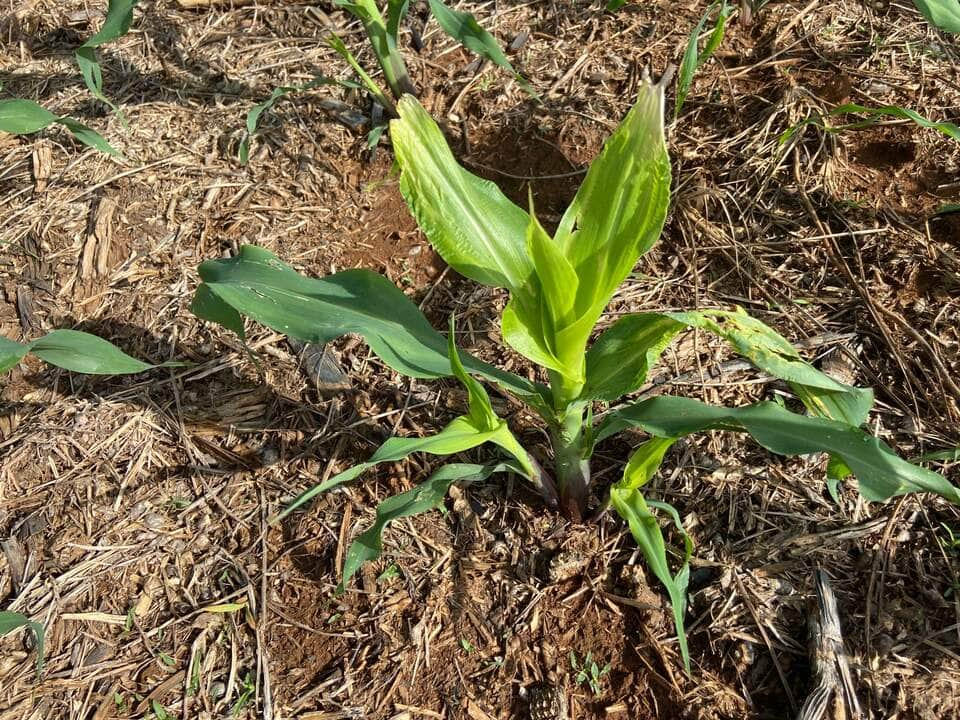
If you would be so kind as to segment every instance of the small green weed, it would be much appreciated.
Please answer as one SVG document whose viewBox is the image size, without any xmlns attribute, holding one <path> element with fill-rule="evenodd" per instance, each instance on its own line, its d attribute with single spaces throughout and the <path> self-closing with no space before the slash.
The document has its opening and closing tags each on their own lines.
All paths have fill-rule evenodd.
<svg viewBox="0 0 960 720">
<path fill-rule="evenodd" d="M 575 677 L 575 682 L 579 685 L 587 684 L 595 696 L 601 695 L 601 679 L 610 671 L 611 667 L 609 662 L 601 668 L 595 661 L 592 655 L 592 651 L 588 651 L 581 664 L 579 663 L 575 652 L 571 651 L 569 657 L 572 669 L 577 673 Z"/>
</svg>

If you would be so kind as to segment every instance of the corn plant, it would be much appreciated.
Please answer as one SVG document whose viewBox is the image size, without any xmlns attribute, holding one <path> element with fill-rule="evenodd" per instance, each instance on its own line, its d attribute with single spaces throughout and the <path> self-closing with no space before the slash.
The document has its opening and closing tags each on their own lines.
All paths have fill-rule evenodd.
<svg viewBox="0 0 960 720">
<path fill-rule="evenodd" d="M 399 50 L 398 38 L 401 23 L 408 13 L 409 0 L 388 0 L 386 19 L 382 14 L 375 0 L 335 0 L 335 4 L 353 14 L 362 24 L 381 69 L 386 83 L 394 98 L 398 98 L 407 93 L 416 94 L 416 90 L 411 80 L 404 60 Z M 468 49 L 503 68 L 522 81 L 492 35 L 478 23 L 472 14 L 451 9 L 440 0 L 428 0 L 430 12 L 444 32 Z M 360 66 L 335 34 L 330 41 L 332 46 L 357 70 Z M 359 74 L 378 100 L 384 95 L 362 69 Z M 393 110 L 393 104 L 388 102 L 384 107 Z"/>
<path fill-rule="evenodd" d="M 726 24 L 733 11 L 733 6 L 729 5 L 726 0 L 718 0 L 709 6 L 689 36 L 688 41 L 680 67 L 678 75 L 674 113 L 674 117 L 678 116 L 689 92 L 695 74 L 710 58 L 720 45 L 724 37 Z M 715 12 L 717 13 L 716 23 L 710 33 L 702 50 L 699 48 L 700 39 L 710 18 Z"/>
<path fill-rule="evenodd" d="M 388 88 L 386 93 L 366 70 L 336 33 L 331 33 L 325 40 L 348 64 L 375 101 L 393 118 L 397 113 L 394 101 L 403 95 L 417 93 L 400 50 L 398 41 L 401 24 L 408 12 L 410 0 L 388 0 L 385 19 L 375 0 L 335 0 L 336 5 L 349 12 L 361 22 Z M 444 31 L 464 47 L 508 71 L 528 93 L 534 94 L 529 85 L 508 60 L 494 37 L 480 25 L 472 14 L 451 9 L 440 0 L 428 0 L 430 12 Z M 241 164 L 248 162 L 250 141 L 256 133 L 261 117 L 281 98 L 286 95 L 315 89 L 321 85 L 336 84 L 353 89 L 358 87 L 357 83 L 319 77 L 303 85 L 278 87 L 268 98 L 254 106 L 246 115 L 246 133 L 238 151 Z M 379 124 L 369 130 L 368 143 L 372 148 L 378 143 L 385 125 Z"/>
<path fill-rule="evenodd" d="M 438 126 L 411 95 L 401 98 L 391 129 L 401 191 L 427 239 L 450 266 L 469 279 L 510 292 L 499 326 L 505 343 L 542 369 L 543 382 L 532 381 L 488 364 L 457 348 L 453 318 L 446 338 L 436 331 L 415 304 L 383 276 L 365 269 L 353 269 L 320 278 L 305 277 L 264 249 L 245 245 L 234 258 L 207 261 L 198 268 L 202 280 L 191 307 L 195 314 L 244 335 L 244 316 L 305 342 L 324 343 L 348 333 L 359 334 L 386 365 L 405 376 L 433 379 L 455 376 L 467 389 L 467 411 L 430 437 L 391 437 L 369 458 L 302 493 L 280 516 L 381 463 L 398 461 L 415 452 L 447 457 L 483 445 L 495 445 L 501 456 L 485 464 L 453 463 L 441 467 L 413 489 L 384 501 L 377 509 L 375 523 L 352 543 L 345 558 L 341 590 L 362 563 L 382 554 L 382 529 L 392 520 L 436 507 L 454 481 L 480 481 L 497 472 L 518 472 L 540 490 L 547 504 L 576 522 L 585 518 L 591 483 L 590 459 L 597 443 L 634 427 L 650 435 L 627 459 L 621 479 L 609 489 L 609 501 L 626 523 L 655 576 L 667 587 L 683 659 L 689 670 L 689 657 L 683 626 L 691 542 L 672 506 L 643 497 L 643 487 L 653 478 L 672 444 L 694 432 L 718 429 L 750 434 L 767 450 L 787 456 L 829 452 L 831 478 L 855 474 L 863 497 L 876 502 L 909 492 L 927 491 L 960 503 L 960 492 L 940 475 L 902 460 L 886 444 L 861 429 L 873 402 L 872 391 L 842 384 L 809 365 L 781 335 L 739 309 L 627 314 L 618 318 L 589 343 L 608 303 L 637 261 L 659 239 L 669 203 L 671 174 L 663 127 L 663 87 L 645 81 L 637 101 L 592 165 L 553 236 L 545 231 L 533 211 L 516 206 L 493 183 L 474 176 L 456 162 Z M 808 412 L 802 415 L 770 400 L 735 408 L 713 406 L 687 397 L 632 397 L 671 340 L 688 327 L 717 335 L 764 372 L 786 381 Z M 541 417 L 551 440 L 547 454 L 523 446 L 491 405 L 484 382 L 524 402 Z M 669 551 L 656 514 L 666 515 L 684 544 L 679 553 Z"/>
<path fill-rule="evenodd" d="M 96 56 L 96 51 L 100 46 L 118 39 L 128 32 L 133 16 L 133 10 L 139 0 L 109 0 L 106 16 L 102 28 L 75 51 L 75 58 L 87 89 L 95 98 L 108 105 L 119 119 L 125 124 L 124 116 L 116 105 L 107 98 L 103 91 L 103 80 L 102 71 Z"/>
</svg>

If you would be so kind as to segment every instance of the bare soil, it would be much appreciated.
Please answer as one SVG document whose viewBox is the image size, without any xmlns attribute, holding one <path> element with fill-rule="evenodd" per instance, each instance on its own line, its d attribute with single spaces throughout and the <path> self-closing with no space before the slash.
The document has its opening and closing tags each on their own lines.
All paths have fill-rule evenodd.
<svg viewBox="0 0 960 720">
<path fill-rule="evenodd" d="M 190 5 L 176 0 L 141 2 L 130 34 L 101 50 L 107 94 L 123 108 L 129 128 L 86 94 L 71 54 L 102 22 L 102 2 L 11 1 L 0 5 L 0 76 L 5 94 L 34 98 L 103 132 L 128 159 L 108 160 L 55 129 L 27 137 L 0 136 L 0 335 L 26 341 L 59 326 L 95 331 L 140 358 L 189 360 L 193 366 L 125 378 L 93 378 L 57 371 L 29 358 L 0 382 L 0 608 L 27 613 L 47 627 L 46 668 L 37 678 L 32 644 L 22 633 L 0 639 L 0 716 L 13 719 L 162 717 L 195 718 L 527 718 L 530 688 L 545 681 L 563 690 L 573 718 L 788 718 L 813 690 L 807 628 L 814 568 L 826 569 L 833 582 L 859 700 L 870 717 L 960 718 L 960 603 L 956 508 L 929 496 L 866 504 L 848 484 L 836 505 L 825 490 L 823 461 L 772 458 L 746 439 L 714 432 L 678 443 L 649 493 L 676 506 L 695 542 L 688 617 L 693 673 L 683 672 L 670 612 L 624 526 L 608 513 L 587 526 L 570 526 L 516 478 L 454 488 L 443 509 L 391 525 L 383 559 L 364 568 L 344 595 L 335 592 L 347 545 L 372 521 L 375 504 L 423 479 L 440 461 L 420 456 L 367 474 L 277 525 L 268 522 L 295 494 L 369 456 L 386 437 L 433 432 L 464 409 L 464 393 L 451 383 L 424 383 L 395 376 L 353 338 L 331 345 L 352 387 L 333 394 L 317 390 L 283 337 L 251 324 L 249 340 L 262 362 L 254 366 L 237 339 L 189 314 L 198 263 L 256 243 L 310 275 L 359 266 L 381 271 L 419 303 L 437 328 L 455 311 L 465 346 L 491 362 L 532 376 L 523 359 L 500 348 L 497 317 L 506 297 L 456 276 L 424 241 L 399 194 L 388 140 L 375 151 L 325 109 L 332 98 L 368 115 L 370 103 L 357 92 L 329 88 L 287 98 L 266 114 L 246 167 L 235 160 L 246 111 L 275 87 L 350 72 L 321 39 L 332 23 L 368 69 L 374 67 L 357 25 L 332 6 L 255 0 Z M 832 133 L 811 122 L 783 145 L 782 132 L 843 102 L 910 107 L 929 119 L 958 121 L 960 48 L 955 39 L 931 29 L 910 4 L 774 2 L 734 16 L 717 56 L 702 68 L 669 135 L 675 196 L 662 242 L 641 260 L 610 312 L 740 305 L 787 335 L 816 363 L 842 362 L 855 381 L 877 390 L 869 427 L 909 458 L 960 444 L 960 214 L 935 214 L 942 205 L 960 202 L 960 145 L 939 133 L 902 122 Z M 538 104 L 511 78 L 452 45 L 416 3 L 409 24 L 423 37 L 423 50 L 405 49 L 423 104 L 442 124 L 460 161 L 526 206 L 529 191 L 546 225 L 556 224 L 590 163 L 633 99 L 644 67 L 658 73 L 679 60 L 703 4 L 639 3 L 608 14 L 599 2 L 464 4 L 505 44 L 530 33 L 511 59 L 542 97 Z M 783 388 L 750 372 L 718 372 L 730 353 L 707 337 L 688 334 L 669 351 L 647 390 L 734 404 L 783 395 Z M 604 442 L 595 456 L 596 505 L 641 435 Z M 526 446 L 546 456 L 544 430 L 516 401 L 493 398 Z M 589 652 L 605 672 L 594 691 L 571 667 Z M 957 462 L 935 467 L 958 483 Z"/>
</svg>

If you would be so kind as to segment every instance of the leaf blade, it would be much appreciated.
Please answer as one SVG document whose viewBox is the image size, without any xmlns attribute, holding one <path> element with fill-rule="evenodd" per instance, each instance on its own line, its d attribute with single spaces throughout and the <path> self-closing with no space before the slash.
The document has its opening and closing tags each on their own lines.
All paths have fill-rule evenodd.
<svg viewBox="0 0 960 720">
<path fill-rule="evenodd" d="M 911 464 L 900 458 L 882 441 L 842 422 L 819 417 L 795 414 L 772 402 L 761 402 L 738 408 L 716 407 L 688 398 L 662 396 L 644 400 L 605 416 L 596 430 L 597 442 L 628 427 L 639 427 L 658 437 L 674 438 L 705 430 L 718 429 L 749 433 L 758 443 L 771 452 L 783 455 L 802 455 L 827 452 L 843 461 L 858 478 L 860 493 L 869 501 L 880 501 L 911 492 L 932 492 L 960 505 L 960 491 L 939 474 Z"/>
<path fill-rule="evenodd" d="M 532 265 L 526 254 L 527 213 L 509 200 L 495 185 L 468 172 L 456 162 L 439 127 L 414 98 L 405 95 L 398 104 L 399 119 L 391 120 L 391 137 L 400 170 L 400 189 L 421 229 L 444 260 L 461 274 L 485 285 L 508 288 L 513 291 L 522 289 L 532 273 Z"/>
</svg>

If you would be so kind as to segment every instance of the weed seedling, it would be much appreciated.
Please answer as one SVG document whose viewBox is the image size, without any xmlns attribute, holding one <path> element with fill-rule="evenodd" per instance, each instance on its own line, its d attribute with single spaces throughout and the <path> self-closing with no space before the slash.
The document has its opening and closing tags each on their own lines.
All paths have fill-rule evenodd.
<svg viewBox="0 0 960 720">
<path fill-rule="evenodd" d="M 592 651 L 588 651 L 582 663 L 578 663 L 576 653 L 571 650 L 569 658 L 572 669 L 576 672 L 575 681 L 577 685 L 587 684 L 595 696 L 599 696 L 601 692 L 600 684 L 603 677 L 609 672 L 611 667 L 609 663 L 600 668 L 597 663 L 593 660 Z"/>
</svg>

